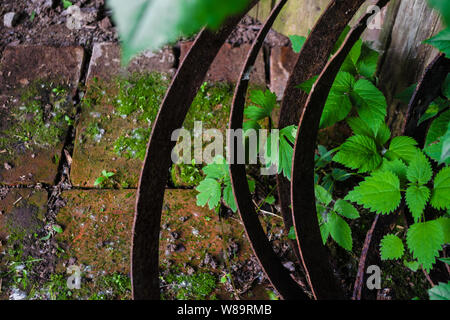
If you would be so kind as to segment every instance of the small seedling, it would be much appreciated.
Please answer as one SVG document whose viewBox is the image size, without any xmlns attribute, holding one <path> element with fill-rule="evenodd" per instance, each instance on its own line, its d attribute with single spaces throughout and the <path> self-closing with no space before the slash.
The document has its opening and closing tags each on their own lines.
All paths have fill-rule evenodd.
<svg viewBox="0 0 450 320">
<path fill-rule="evenodd" d="M 62 0 L 63 8 L 66 9 L 73 5 L 74 4 L 70 1 L 66 0 Z"/>
<path fill-rule="evenodd" d="M 102 175 L 95 180 L 94 185 L 95 186 L 99 186 L 103 185 L 108 181 L 109 181 L 111 177 L 115 175 L 115 173 L 113 172 L 108 172 L 105 170 L 103 170 L 102 173 Z"/>
</svg>

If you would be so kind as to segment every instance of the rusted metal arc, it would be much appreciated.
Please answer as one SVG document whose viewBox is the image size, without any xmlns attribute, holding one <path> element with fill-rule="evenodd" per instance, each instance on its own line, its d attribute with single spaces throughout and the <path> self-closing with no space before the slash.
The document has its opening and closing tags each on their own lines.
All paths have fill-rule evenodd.
<svg viewBox="0 0 450 320">
<path fill-rule="evenodd" d="M 418 125 L 418 121 L 425 112 L 429 104 L 439 96 L 441 91 L 441 85 L 445 79 L 450 69 L 450 61 L 442 53 L 434 59 L 426 69 L 410 101 L 402 132 L 402 135 L 410 136 L 416 139 L 420 146 L 423 147 L 430 120 Z M 380 242 L 384 235 L 388 233 L 389 227 L 394 223 L 397 216 L 393 214 L 388 215 L 377 215 L 372 224 L 371 228 L 366 235 L 361 256 L 359 261 L 358 274 L 356 279 L 352 298 L 356 300 L 365 299 L 376 299 L 376 292 L 373 290 L 368 290 L 365 284 L 365 275 L 366 265 L 380 264 L 379 247 Z M 405 212 L 407 223 L 409 225 L 413 223 L 413 218 L 409 212 Z M 408 210 L 403 202 L 399 211 L 404 210 Z"/>
<path fill-rule="evenodd" d="M 171 140 L 172 131 L 181 127 L 191 104 L 210 66 L 222 45 L 246 12 L 259 1 L 253 0 L 245 12 L 230 18 L 217 33 L 204 30 L 199 34 L 177 72 L 165 96 L 154 125 L 147 149 L 146 156 L 140 178 L 133 229 L 133 240 L 131 254 L 131 271 L 133 299 L 160 299 L 158 262 L 159 258 L 159 240 L 161 213 L 163 203 L 165 187 L 171 162 L 171 151 L 176 143 Z"/>
<path fill-rule="evenodd" d="M 231 144 L 231 130 L 228 136 L 228 146 L 235 145 L 234 150 L 230 150 L 233 157 L 230 166 L 230 174 L 233 190 L 239 213 L 243 222 L 247 236 L 254 252 L 268 278 L 274 287 L 284 299 L 307 299 L 308 297 L 301 288 L 290 276 L 275 253 L 263 230 L 252 202 L 247 180 L 246 175 L 245 164 L 236 164 L 234 157 L 236 150 L 244 150 L 243 141 L 239 139 Z M 229 128 L 233 130 L 242 129 L 244 104 L 251 71 L 266 36 L 282 8 L 287 0 L 281 0 L 274 8 L 264 25 L 260 30 L 249 52 L 245 63 L 242 69 L 239 80 L 235 89 L 232 105 L 229 124 Z"/>
<path fill-rule="evenodd" d="M 316 299 L 335 299 L 344 298 L 341 288 L 336 282 L 329 260 L 328 254 L 325 247 L 323 246 L 317 217 L 314 190 L 314 153 L 320 120 L 327 97 L 336 76 L 343 62 L 353 46 L 360 37 L 366 26 L 371 14 L 365 14 L 358 22 L 349 33 L 342 46 L 325 67 L 312 89 L 300 119 L 294 150 L 294 158 L 292 170 L 291 195 L 292 201 L 293 221 L 301 256 L 302 262 L 306 271 L 309 283 Z M 389 0 L 379 0 L 374 5 L 384 6 Z"/>
<path fill-rule="evenodd" d="M 446 58 L 444 54 L 439 54 L 430 64 L 426 69 L 410 101 L 403 129 L 403 134 L 415 138 L 421 148 L 424 146 L 427 129 L 430 121 L 426 121 L 419 125 L 418 124 L 419 119 L 425 112 L 430 103 L 441 95 L 441 86 L 450 70 L 450 60 Z"/>
<path fill-rule="evenodd" d="M 304 44 L 288 81 L 281 106 L 279 124 L 279 128 L 298 124 L 303 107 L 309 95 L 297 87 L 301 83 L 319 74 L 323 70 L 338 39 L 364 0 L 350 1 L 339 1 L 335 0 L 330 3 L 325 11 L 316 23 Z M 292 216 L 290 206 L 291 201 L 290 194 L 290 181 L 281 175 L 277 175 L 277 179 L 278 191 L 281 210 L 286 230 L 290 229 L 292 225 Z M 293 242 L 297 256 L 299 255 L 295 242 Z"/>
</svg>

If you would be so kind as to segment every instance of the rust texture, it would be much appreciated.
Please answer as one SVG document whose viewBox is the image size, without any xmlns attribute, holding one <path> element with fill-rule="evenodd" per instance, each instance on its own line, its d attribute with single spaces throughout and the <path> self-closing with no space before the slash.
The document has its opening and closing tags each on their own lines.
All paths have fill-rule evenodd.
<svg viewBox="0 0 450 320">
<path fill-rule="evenodd" d="M 133 228 L 133 238 L 131 254 L 131 271 L 133 299 L 160 299 L 158 258 L 160 225 L 165 186 L 167 181 L 169 168 L 171 164 L 171 151 L 175 145 L 175 141 L 171 141 L 172 132 L 181 127 L 191 104 L 211 64 L 224 42 L 241 19 L 247 11 L 242 14 L 229 18 L 221 29 L 216 32 L 202 30 L 179 68 L 161 105 L 149 142 L 139 184 Z M 258 2 L 255 0 L 249 5 L 248 9 L 254 6 Z"/>
<path fill-rule="evenodd" d="M 450 60 L 446 58 L 442 53 L 434 59 L 426 69 L 410 101 L 403 129 L 402 135 L 411 136 L 419 143 L 420 149 L 424 146 L 426 134 L 432 118 L 424 122 L 418 126 L 418 121 L 425 112 L 429 104 L 434 100 L 441 95 L 441 86 L 450 70 Z M 365 270 L 367 265 L 380 264 L 381 261 L 378 252 L 379 244 L 384 235 L 388 232 L 389 228 L 395 221 L 397 215 L 391 214 L 389 215 L 376 216 L 374 220 L 371 228 L 366 235 L 362 253 L 359 261 L 358 274 L 356 279 L 352 298 L 356 300 L 365 299 L 376 299 L 376 291 L 367 289 L 365 285 Z M 398 212 L 404 212 L 407 224 L 410 225 L 414 222 L 412 216 L 403 202 Z M 446 270 L 444 265 L 443 272 L 439 272 L 438 268 L 434 269 L 431 275 L 434 278 L 442 279 L 440 273 L 446 274 Z"/>
<path fill-rule="evenodd" d="M 343 1 L 339 1 L 333 0 L 328 7 L 318 20 L 304 44 L 295 64 L 293 71 L 290 76 L 286 87 L 281 106 L 279 124 L 280 129 L 290 125 L 297 125 L 300 118 L 300 115 L 309 95 L 296 87 L 312 77 L 320 74 L 327 62 L 339 37 L 342 33 L 356 12 L 364 2 L 363 0 Z M 290 229 L 292 225 L 292 215 L 290 207 L 290 183 L 283 175 L 278 175 L 277 180 L 281 211 L 284 221 L 286 230 Z M 295 241 L 290 241 L 298 258 L 300 259 L 298 250 Z"/>
<path fill-rule="evenodd" d="M 282 265 L 280 260 L 273 249 L 263 230 L 252 202 L 246 176 L 245 164 L 237 164 L 235 154 L 237 150 L 244 150 L 243 142 L 240 138 L 232 142 L 231 130 L 228 139 L 228 146 L 234 146 L 234 150 L 231 150 L 230 164 L 230 174 L 233 190 L 239 213 L 243 222 L 247 236 L 251 244 L 253 250 L 269 280 L 283 299 L 307 299 L 308 297 L 300 286 L 292 279 L 287 271 Z M 281 0 L 274 8 L 264 25 L 259 32 L 249 52 L 245 63 L 242 69 L 234 94 L 230 117 L 229 128 L 233 130 L 237 130 L 242 129 L 246 92 L 248 88 L 250 72 L 255 62 L 264 40 L 272 25 L 287 0 Z"/>
<path fill-rule="evenodd" d="M 349 33 L 340 49 L 327 64 L 317 80 L 308 98 L 300 118 L 294 151 L 294 158 L 292 170 L 291 193 L 293 217 L 293 224 L 295 229 L 301 257 L 313 294 L 316 299 L 340 299 L 344 298 L 342 290 L 335 278 L 329 261 L 329 257 L 325 247 L 323 246 L 317 218 L 314 189 L 314 153 L 320 120 L 327 97 L 336 76 L 343 62 L 353 46 L 366 28 L 368 20 L 372 14 L 365 14 L 357 23 Z M 385 6 L 388 0 L 381 0 L 374 3 L 381 7 Z"/>
</svg>

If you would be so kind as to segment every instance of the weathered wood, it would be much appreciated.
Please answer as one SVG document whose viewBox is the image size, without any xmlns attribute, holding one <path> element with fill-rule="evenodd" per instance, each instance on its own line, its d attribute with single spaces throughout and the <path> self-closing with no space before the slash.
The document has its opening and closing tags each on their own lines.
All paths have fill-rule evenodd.
<svg viewBox="0 0 450 320">
<path fill-rule="evenodd" d="M 427 66 L 437 55 L 437 50 L 422 42 L 442 30 L 442 26 L 438 12 L 429 8 L 427 0 L 409 0 L 397 2 L 398 10 L 395 6 L 388 12 L 387 21 L 394 21 L 391 31 L 384 34 L 386 44 L 386 48 L 379 71 L 380 87 L 386 96 L 388 104 L 388 122 L 394 135 L 398 135 L 401 131 L 407 109 L 407 105 L 394 98 L 410 85 L 417 82 Z M 385 28 L 389 28 L 388 24 Z"/>
</svg>

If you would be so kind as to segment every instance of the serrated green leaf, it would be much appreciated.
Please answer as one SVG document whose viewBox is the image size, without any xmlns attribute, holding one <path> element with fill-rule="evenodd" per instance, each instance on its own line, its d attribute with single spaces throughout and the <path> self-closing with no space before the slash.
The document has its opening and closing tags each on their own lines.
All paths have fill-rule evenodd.
<svg viewBox="0 0 450 320">
<path fill-rule="evenodd" d="M 384 157 L 381 167 L 378 169 L 381 171 L 389 171 L 397 175 L 400 180 L 402 186 L 406 181 L 408 179 L 406 178 L 407 172 L 407 167 L 405 163 L 401 160 L 400 159 L 396 159 L 391 161 L 385 158 Z"/>
<path fill-rule="evenodd" d="M 306 40 L 306 37 L 297 35 L 290 35 L 289 38 L 291 40 L 292 48 L 294 52 L 299 53 L 301 50 Z"/>
<path fill-rule="evenodd" d="M 228 16 L 243 11 L 247 5 L 249 0 L 235 0 L 221 1 L 199 0 L 188 1 L 178 0 L 130 0 L 126 1 L 120 0 L 110 0 L 107 5 L 112 9 L 114 22 L 117 26 L 119 35 L 122 42 L 122 54 L 124 62 L 128 62 L 136 54 L 146 49 L 153 51 L 165 44 L 176 41 L 182 35 L 189 36 L 197 32 L 206 25 L 216 30 Z"/>
<path fill-rule="evenodd" d="M 419 222 L 427 202 L 430 196 L 430 190 L 426 186 L 422 186 L 412 185 L 406 190 L 405 197 L 407 205 L 413 216 L 416 223 Z"/>
<path fill-rule="evenodd" d="M 435 36 L 425 41 L 425 43 L 429 44 L 435 47 L 445 54 L 446 58 L 450 58 L 450 28 L 446 28 L 440 32 Z"/>
<path fill-rule="evenodd" d="M 421 150 L 417 150 L 415 155 L 410 162 L 407 171 L 407 177 L 410 182 L 420 184 L 418 185 L 423 185 L 430 181 L 432 174 L 432 170 L 431 165 L 427 157 L 426 157 Z"/>
<path fill-rule="evenodd" d="M 315 194 L 316 198 L 318 201 L 326 206 L 327 205 L 332 201 L 332 196 L 326 189 L 319 185 L 315 185 Z"/>
<path fill-rule="evenodd" d="M 275 197 L 273 195 L 269 195 L 271 196 L 266 197 L 265 202 L 271 205 L 275 203 Z"/>
<path fill-rule="evenodd" d="M 329 230 L 331 236 L 340 246 L 349 251 L 352 251 L 352 237 L 351 230 L 349 226 L 346 221 L 336 214 L 331 212 L 328 217 L 328 222 L 327 222 Z"/>
<path fill-rule="evenodd" d="M 368 177 L 350 192 L 344 199 L 355 202 L 376 213 L 388 214 L 395 210 L 399 206 L 401 198 L 400 189 L 400 183 L 398 177 L 393 173 L 386 171 L 377 171 Z"/>
<path fill-rule="evenodd" d="M 373 79 L 375 75 L 377 69 L 379 57 L 379 53 L 377 51 L 373 50 L 370 48 L 365 44 L 363 44 L 360 57 L 356 66 L 359 74 L 363 76 L 368 79 Z"/>
<path fill-rule="evenodd" d="M 384 120 L 387 114 L 387 103 L 385 98 L 382 92 L 374 85 L 369 81 L 365 79 L 361 79 L 356 82 L 353 88 L 352 97 L 356 103 L 356 108 L 359 115 L 363 121 L 365 121 L 376 133 L 376 130 Z"/>
<path fill-rule="evenodd" d="M 352 105 L 350 99 L 350 93 L 352 90 L 355 83 L 355 79 L 350 73 L 346 72 L 339 72 L 337 75 L 333 84 L 326 102 L 324 108 L 320 122 L 320 128 L 324 128 L 330 126 L 339 121 L 343 120 L 347 116 L 351 109 Z"/>
<path fill-rule="evenodd" d="M 388 150 L 386 156 L 391 160 L 399 158 L 403 160 L 408 163 L 413 159 L 416 153 L 417 147 L 416 149 L 417 142 L 413 138 L 405 136 L 400 136 L 393 138 L 391 142 Z"/>
<path fill-rule="evenodd" d="M 430 271 L 436 259 L 439 255 L 442 245 L 444 242 L 444 235 L 441 226 L 435 221 L 429 221 L 425 222 L 412 224 L 407 233 L 407 243 L 409 250 L 413 253 L 413 257 L 421 264 L 426 271 Z"/>
<path fill-rule="evenodd" d="M 379 167 L 382 162 L 382 157 L 378 152 L 374 140 L 366 136 L 354 135 L 346 140 L 340 147 L 338 153 L 334 156 L 333 161 L 340 163 L 352 169 L 358 169 L 359 172 L 366 172 L 371 171 Z"/>
<path fill-rule="evenodd" d="M 401 239 L 395 235 L 393 234 L 386 234 L 381 241 L 380 246 L 381 259 L 384 260 L 393 260 L 398 259 L 402 257 L 404 253 L 404 247 Z"/>
<path fill-rule="evenodd" d="M 433 121 L 430 127 L 426 138 L 424 150 L 429 157 L 438 162 L 443 163 L 450 164 L 450 159 L 448 156 L 448 146 L 450 135 L 449 131 L 450 129 L 450 109 L 441 115 Z"/>
<path fill-rule="evenodd" d="M 333 91 L 331 91 L 329 95 L 325 104 L 321 118 L 319 127 L 321 129 L 329 127 L 340 121 L 344 120 L 347 116 L 351 110 L 352 106 L 350 99 L 348 95 Z"/>
<path fill-rule="evenodd" d="M 430 300 L 446 300 L 444 301 L 450 300 L 450 281 L 446 283 L 440 282 L 439 283 L 439 284 L 428 290 L 428 292 Z"/>
<path fill-rule="evenodd" d="M 375 140 L 379 146 L 381 146 L 385 145 L 390 138 L 391 134 L 391 132 L 389 128 L 386 123 L 383 122 L 378 128 L 375 138 Z"/>
<path fill-rule="evenodd" d="M 351 204 L 345 200 L 339 199 L 335 202 L 334 209 L 335 211 L 341 215 L 347 218 L 352 219 L 356 219 L 360 217 L 358 210 Z"/>
<path fill-rule="evenodd" d="M 53 226 L 52 224 L 52 229 L 57 233 L 62 233 L 63 231 L 62 227 L 58 225 L 54 224 Z"/>
<path fill-rule="evenodd" d="M 433 207 L 439 210 L 450 209 L 450 167 L 445 167 L 434 177 L 434 187 L 432 193 L 431 202 L 430 202 Z"/>
<path fill-rule="evenodd" d="M 219 183 L 213 179 L 207 178 L 201 182 L 195 189 L 199 192 L 197 195 L 197 206 L 204 206 L 208 204 L 209 209 L 213 209 L 217 207 L 220 201 L 221 197 L 221 187 Z"/>
<path fill-rule="evenodd" d="M 274 135 L 271 133 L 267 139 L 265 151 L 264 155 L 266 162 L 266 167 L 276 166 L 278 174 L 283 174 L 289 181 L 291 178 L 291 171 L 293 152 L 293 145 L 295 142 L 295 135 L 297 130 L 297 126 L 292 125 L 284 128 L 279 131 L 279 152 L 272 155 L 271 145 Z"/>
</svg>

